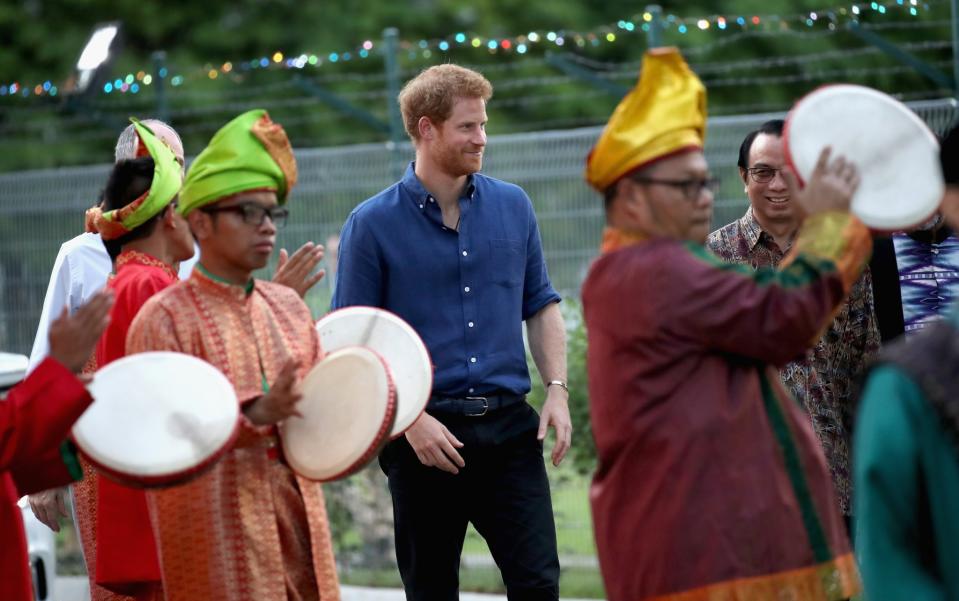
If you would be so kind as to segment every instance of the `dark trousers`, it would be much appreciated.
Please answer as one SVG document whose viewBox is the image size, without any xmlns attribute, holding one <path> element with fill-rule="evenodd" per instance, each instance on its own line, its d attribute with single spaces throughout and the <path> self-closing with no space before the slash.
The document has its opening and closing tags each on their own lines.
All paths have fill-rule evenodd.
<svg viewBox="0 0 959 601">
<path fill-rule="evenodd" d="M 477 417 L 434 415 L 465 445 L 459 451 L 467 465 L 456 475 L 422 465 L 404 437 L 391 442 L 380 455 L 380 464 L 388 479 L 393 501 L 397 560 L 408 601 L 454 601 L 458 600 L 459 564 L 467 526 L 470 521 L 485 540 L 502 575 L 510 600 L 558 600 L 559 565 L 552 508 L 541 443 L 536 440 L 538 416 L 528 404 L 523 402 Z"/>
</svg>

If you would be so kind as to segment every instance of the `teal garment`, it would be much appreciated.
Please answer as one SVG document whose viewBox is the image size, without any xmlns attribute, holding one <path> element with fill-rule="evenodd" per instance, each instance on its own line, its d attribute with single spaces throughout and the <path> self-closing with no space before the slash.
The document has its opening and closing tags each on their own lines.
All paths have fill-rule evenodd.
<svg viewBox="0 0 959 601">
<path fill-rule="evenodd" d="M 856 550 L 865 586 L 865 598 L 869 601 L 922 601 L 959 599 L 959 452 L 940 422 L 939 416 L 915 382 L 894 364 L 884 364 L 875 369 L 868 380 L 862 399 L 854 439 L 854 480 L 856 527 Z"/>
</svg>

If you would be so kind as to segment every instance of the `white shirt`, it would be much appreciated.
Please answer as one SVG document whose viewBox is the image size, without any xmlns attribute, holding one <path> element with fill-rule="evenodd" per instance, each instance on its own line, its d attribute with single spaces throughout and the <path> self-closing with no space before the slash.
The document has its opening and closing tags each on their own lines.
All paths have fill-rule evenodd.
<svg viewBox="0 0 959 601">
<path fill-rule="evenodd" d="M 54 264 L 28 366 L 28 373 L 49 354 L 49 326 L 60 314 L 65 306 L 71 315 L 105 285 L 113 267 L 108 254 L 98 233 L 84 233 L 62 244 Z M 181 280 L 188 278 L 199 254 L 195 249 L 194 257 L 180 264 L 179 275 Z"/>
</svg>

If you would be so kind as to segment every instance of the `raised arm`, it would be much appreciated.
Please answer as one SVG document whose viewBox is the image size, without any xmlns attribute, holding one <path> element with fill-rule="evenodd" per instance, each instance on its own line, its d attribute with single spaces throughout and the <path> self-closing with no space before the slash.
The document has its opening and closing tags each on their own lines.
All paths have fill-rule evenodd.
<svg viewBox="0 0 959 601">
<path fill-rule="evenodd" d="M 669 316 L 665 324 L 681 337 L 689 337 L 707 346 L 767 363 L 780 365 L 794 358 L 815 342 L 863 269 L 871 250 L 871 238 L 867 228 L 848 212 L 851 199 L 860 182 L 855 166 L 840 157 L 831 161 L 828 147 L 822 152 L 806 186 L 801 188 L 795 175 L 788 168 L 783 171 L 791 195 L 809 215 L 803 224 L 791 251 L 778 270 L 764 269 L 754 271 L 744 265 L 727 265 L 699 245 L 687 244 L 688 252 L 675 257 L 675 267 L 668 262 L 658 267 L 663 281 L 652 284 L 651 290 L 666 292 L 658 295 L 661 314 Z"/>
<path fill-rule="evenodd" d="M 61 445 L 73 424 L 92 401 L 84 386 L 74 374 L 79 373 L 108 322 L 112 296 L 108 291 L 97 294 L 83 307 L 70 317 L 64 309 L 50 327 L 50 355 L 23 382 L 11 389 L 5 400 L 0 401 L 0 471 L 12 470 L 19 465 L 26 465 Z"/>
<path fill-rule="evenodd" d="M 662 327 L 670 329 L 671 333 L 717 350 L 780 366 L 793 359 L 812 345 L 825 327 L 867 258 L 870 246 L 868 230 L 851 215 L 843 213 L 824 213 L 807 219 L 791 255 L 781 270 L 768 269 L 754 270 L 748 266 L 725 263 L 700 246 L 689 244 L 685 249 L 674 247 L 669 256 L 664 256 L 649 290 L 655 291 L 656 315 L 661 317 Z M 830 240 L 827 246 L 816 241 Z"/>
</svg>

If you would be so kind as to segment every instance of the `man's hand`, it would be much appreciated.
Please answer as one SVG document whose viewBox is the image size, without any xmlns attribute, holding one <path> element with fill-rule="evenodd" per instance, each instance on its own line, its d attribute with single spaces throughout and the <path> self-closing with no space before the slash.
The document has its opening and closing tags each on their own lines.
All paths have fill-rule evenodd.
<svg viewBox="0 0 959 601">
<path fill-rule="evenodd" d="M 805 186 L 801 188 L 794 172 L 788 168 L 782 169 L 782 174 L 789 190 L 790 195 L 808 215 L 830 211 L 848 211 L 851 200 L 860 182 L 858 170 L 854 164 L 839 156 L 830 162 L 831 147 L 825 147 L 821 153 L 816 165 Z"/>
<path fill-rule="evenodd" d="M 37 519 L 48 527 L 54 532 L 59 532 L 60 528 L 59 521 L 59 517 L 68 517 L 65 504 L 66 487 L 52 489 L 29 495 L 28 499 L 32 510 Z"/>
<path fill-rule="evenodd" d="M 406 431 L 405 436 L 422 464 L 430 467 L 434 467 L 452 474 L 458 474 L 460 468 L 465 467 L 465 462 L 456 450 L 464 446 L 442 423 L 427 413 L 423 413 L 417 421 Z"/>
<path fill-rule="evenodd" d="M 278 260 L 277 269 L 272 279 L 273 282 L 292 288 L 303 298 L 309 290 L 325 276 L 325 270 L 321 270 L 311 276 L 311 273 L 324 257 L 324 249 L 322 245 L 316 245 L 312 242 L 307 242 L 296 251 L 292 256 L 288 256 L 286 249 L 281 249 Z"/>
<path fill-rule="evenodd" d="M 283 367 L 269 391 L 244 407 L 244 413 L 249 420 L 257 425 L 269 425 L 277 423 L 291 416 L 303 417 L 295 407 L 302 397 L 300 386 L 296 373 L 298 368 L 297 362 L 291 359 Z"/>
<path fill-rule="evenodd" d="M 543 406 L 537 438 L 540 442 L 545 439 L 549 427 L 554 427 L 556 434 L 556 438 L 551 455 L 553 466 L 559 466 L 571 446 L 572 426 L 568 406 L 567 392 L 559 387 L 555 386 L 548 386 L 546 399 Z"/>
<path fill-rule="evenodd" d="M 102 333 L 109 323 L 109 312 L 113 303 L 113 292 L 107 289 L 98 292 L 72 316 L 67 314 L 66 307 L 51 325 L 49 331 L 49 355 L 58 361 L 74 373 L 79 373 L 91 356 Z"/>
</svg>

